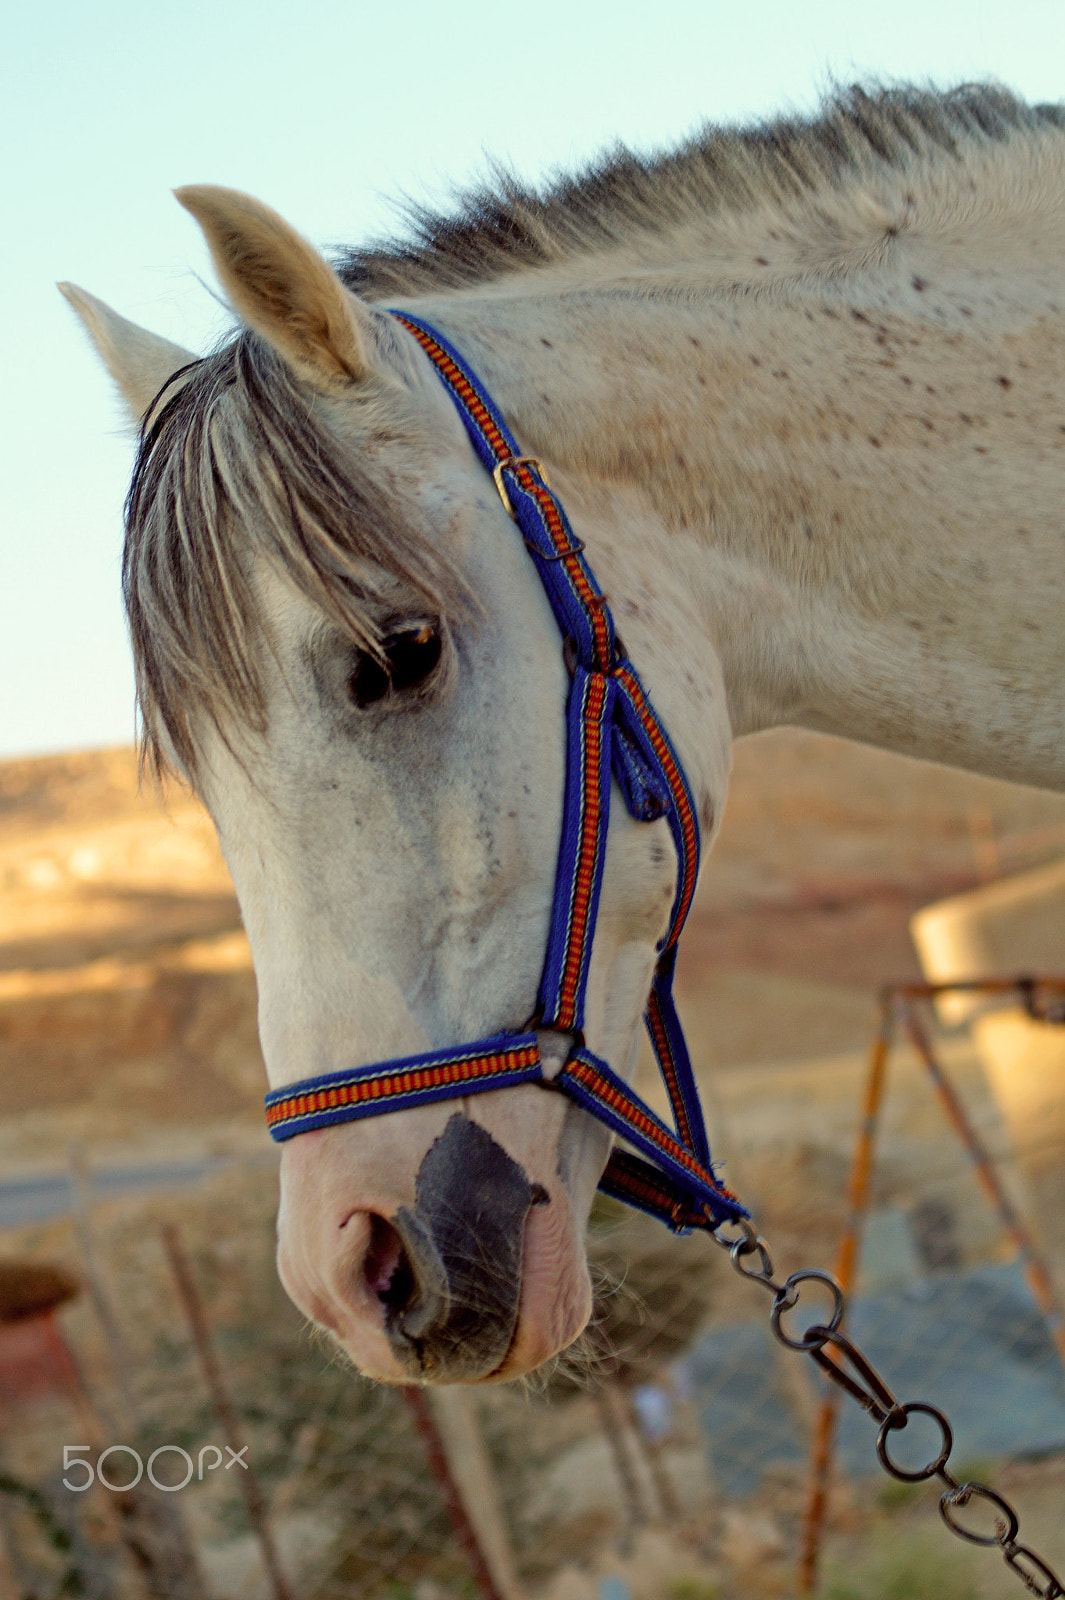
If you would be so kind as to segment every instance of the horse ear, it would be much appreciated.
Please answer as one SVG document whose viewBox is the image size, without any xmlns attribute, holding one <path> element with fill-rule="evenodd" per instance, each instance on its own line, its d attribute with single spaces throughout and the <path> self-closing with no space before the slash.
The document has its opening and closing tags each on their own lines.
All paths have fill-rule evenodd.
<svg viewBox="0 0 1065 1600">
<path fill-rule="evenodd" d="M 373 334 L 370 314 L 343 284 L 321 255 L 273 210 L 241 192 L 214 186 L 189 186 L 175 191 L 177 198 L 202 227 L 224 288 L 235 310 L 255 331 L 267 340 L 299 375 L 317 386 L 331 389 L 370 376 Z"/>
<path fill-rule="evenodd" d="M 196 359 L 181 347 L 123 318 L 106 304 L 74 284 L 64 282 L 56 285 L 78 315 L 126 402 L 133 420 L 138 426 L 155 396 L 173 373 Z"/>
</svg>

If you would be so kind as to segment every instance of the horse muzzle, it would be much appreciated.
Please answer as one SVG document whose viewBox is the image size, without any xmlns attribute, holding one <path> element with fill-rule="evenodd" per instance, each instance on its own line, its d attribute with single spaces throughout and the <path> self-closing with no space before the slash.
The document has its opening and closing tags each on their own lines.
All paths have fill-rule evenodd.
<svg viewBox="0 0 1065 1600">
<path fill-rule="evenodd" d="M 513 1153 L 482 1123 L 455 1109 L 445 1120 L 431 1107 L 436 1126 L 410 1170 L 410 1141 L 390 1140 L 404 1119 L 352 1124 L 307 1135 L 285 1148 L 277 1266 L 288 1294 L 305 1314 L 332 1333 L 361 1372 L 380 1381 L 430 1383 L 505 1381 L 529 1372 L 574 1340 L 590 1313 L 590 1288 L 581 1237 L 586 1187 L 590 1196 L 603 1156 L 598 1125 L 589 1123 L 594 1148 L 575 1209 L 571 1167 L 555 1138 L 530 1150 L 532 1174 L 517 1156 L 525 1141 L 505 1134 Z M 527 1111 L 543 1127 L 544 1091 L 529 1090 Z M 559 1103 L 558 1131 L 590 1120 Z M 515 1101 L 499 1096 L 499 1110 L 510 1111 Z M 386 1135 L 375 1150 L 370 1142 L 372 1132 Z M 374 1171 L 367 1177 L 364 1158 L 370 1155 Z"/>
<path fill-rule="evenodd" d="M 365 1272 L 385 1309 L 385 1329 L 394 1357 L 416 1378 L 475 1381 L 492 1375 L 506 1360 L 518 1324 L 526 1223 L 532 1206 L 551 1203 L 543 1186 L 530 1182 L 524 1171 L 483 1127 L 455 1113 L 423 1159 L 417 1175 L 415 1206 L 401 1208 L 388 1223 L 374 1219 Z"/>
</svg>

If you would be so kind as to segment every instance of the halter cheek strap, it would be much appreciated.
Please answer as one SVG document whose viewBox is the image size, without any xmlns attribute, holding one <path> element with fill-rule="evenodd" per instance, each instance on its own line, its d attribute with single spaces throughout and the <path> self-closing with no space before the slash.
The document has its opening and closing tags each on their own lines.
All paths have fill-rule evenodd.
<svg viewBox="0 0 1065 1600">
<path fill-rule="evenodd" d="M 613 615 L 566 517 L 538 462 L 522 455 L 500 412 L 458 352 L 428 324 L 399 311 L 392 313 L 419 342 L 443 381 L 482 463 L 494 479 L 504 506 L 518 524 L 559 626 L 572 679 L 566 707 L 566 762 L 563 813 L 552 914 L 538 1004 L 538 1029 L 569 1035 L 575 1041 L 562 1068 L 549 1078 L 543 1068 L 536 1032 L 500 1035 L 466 1045 L 323 1075 L 272 1091 L 266 1098 L 268 1126 L 277 1141 L 332 1124 L 531 1081 L 561 1091 L 624 1139 L 631 1150 L 614 1150 L 600 1183 L 600 1190 L 661 1218 L 677 1231 L 747 1216 L 745 1208 L 718 1180 L 712 1169 L 698 1092 L 672 994 L 677 943 L 693 898 L 699 863 L 699 831 L 690 789 L 676 753 L 617 637 Z M 616 781 L 629 813 L 640 822 L 666 818 L 677 851 L 678 881 L 668 930 L 660 947 L 645 1019 L 667 1089 L 675 1127 L 670 1129 L 583 1041 L 584 1009 L 605 859 L 612 784 Z"/>
</svg>

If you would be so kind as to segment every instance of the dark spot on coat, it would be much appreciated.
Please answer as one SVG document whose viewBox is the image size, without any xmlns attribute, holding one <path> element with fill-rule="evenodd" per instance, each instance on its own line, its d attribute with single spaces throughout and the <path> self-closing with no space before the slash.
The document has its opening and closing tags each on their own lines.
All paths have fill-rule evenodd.
<svg viewBox="0 0 1065 1600">
<path fill-rule="evenodd" d="M 699 340 L 696 336 L 689 335 L 689 341 L 695 348 L 700 349 L 702 348 Z"/>
<path fill-rule="evenodd" d="M 1012 386 L 1012 380 L 1004 375 L 1000 375 L 996 378 L 996 382 L 1005 390 L 1009 390 Z"/>
<path fill-rule="evenodd" d="M 869 442 L 873 447 L 878 449 L 881 448 L 881 442 L 879 438 L 875 436 L 869 436 Z"/>
<path fill-rule="evenodd" d="M 922 278 L 917 274 L 913 274 L 911 278 L 911 285 L 916 292 L 923 292 L 927 287 L 927 281 Z"/>
<path fill-rule="evenodd" d="M 756 264 L 763 266 L 769 266 L 769 260 L 763 256 L 758 256 L 754 258 Z"/>
</svg>

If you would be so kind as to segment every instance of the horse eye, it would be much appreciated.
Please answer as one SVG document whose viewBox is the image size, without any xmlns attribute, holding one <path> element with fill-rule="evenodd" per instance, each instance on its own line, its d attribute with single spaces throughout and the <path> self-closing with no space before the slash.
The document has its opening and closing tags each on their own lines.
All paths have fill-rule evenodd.
<svg viewBox="0 0 1065 1600">
<path fill-rule="evenodd" d="M 418 628 L 392 634 L 385 642 L 385 653 L 393 691 L 398 692 L 414 688 L 426 680 L 440 661 L 442 647 L 439 630 L 433 624 L 425 623 Z"/>
<path fill-rule="evenodd" d="M 434 623 L 424 623 L 415 627 L 399 630 L 387 636 L 383 644 L 381 657 L 362 651 L 358 651 L 349 680 L 349 690 L 353 701 L 361 710 L 380 702 L 390 695 L 415 689 L 428 679 L 440 661 L 442 650 L 440 631 Z"/>
</svg>

